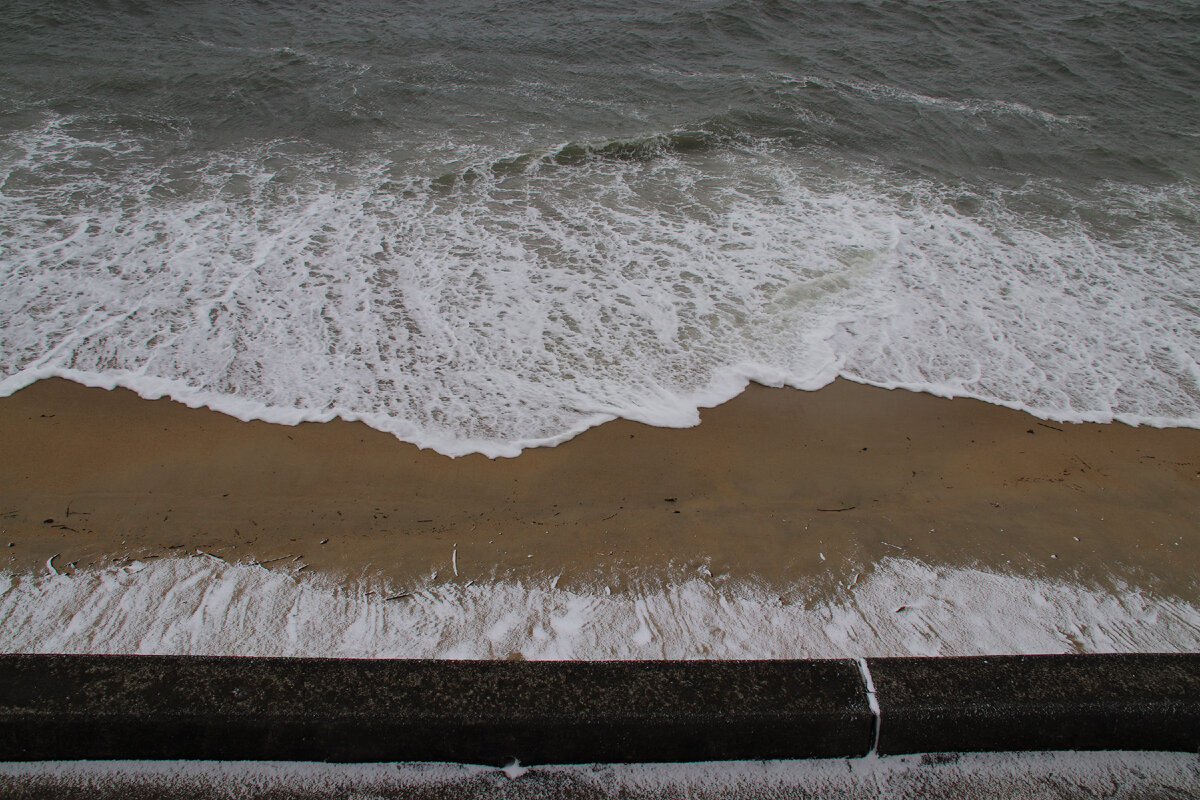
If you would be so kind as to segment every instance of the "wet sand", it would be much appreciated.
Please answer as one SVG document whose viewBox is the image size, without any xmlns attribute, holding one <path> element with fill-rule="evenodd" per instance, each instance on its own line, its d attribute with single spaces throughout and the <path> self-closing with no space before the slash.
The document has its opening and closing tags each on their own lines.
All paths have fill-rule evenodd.
<svg viewBox="0 0 1200 800">
<path fill-rule="evenodd" d="M 884 557 L 905 555 L 934 565 L 975 566 L 1021 575 L 1074 579 L 1104 586 L 1120 580 L 1185 599 L 1199 596 L 1195 565 L 1200 562 L 1200 430 L 1050 423 L 984 403 L 837 382 L 814 393 L 753 386 L 731 402 L 703 412 L 701 426 L 676 431 L 616 420 L 554 448 L 529 450 L 516 459 L 445 458 L 359 424 L 338 421 L 292 427 L 239 421 L 211 411 L 48 379 L 0 400 L 0 552 L 9 571 L 58 571 L 194 553 L 334 576 L 349 582 L 376 577 L 395 585 L 429 579 L 466 581 L 502 577 L 561 576 L 560 585 L 670 580 L 707 573 L 760 580 L 779 587 L 851 581 Z"/>
</svg>

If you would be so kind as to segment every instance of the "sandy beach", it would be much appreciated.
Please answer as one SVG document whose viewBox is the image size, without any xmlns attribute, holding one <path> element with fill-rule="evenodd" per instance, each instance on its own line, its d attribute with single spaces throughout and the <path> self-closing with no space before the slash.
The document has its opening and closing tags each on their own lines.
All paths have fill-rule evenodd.
<svg viewBox="0 0 1200 800">
<path fill-rule="evenodd" d="M 0 401 L 0 519 L 7 570 L 18 573 L 74 570 L 202 552 L 224 560 L 321 574 L 348 582 L 373 577 L 401 586 L 436 575 L 436 582 L 559 576 L 563 586 L 678 581 L 699 574 L 750 579 L 772 586 L 851 584 L 886 556 L 1105 586 L 1115 581 L 1190 600 L 1196 597 L 1195 565 L 1200 559 L 1200 431 L 1049 422 L 981 402 L 886 390 L 840 381 L 813 393 L 753 386 L 731 402 L 703 412 L 701 425 L 688 429 L 654 428 L 618 419 L 557 447 L 529 450 L 515 459 L 449 458 L 411 446 L 360 424 L 339 421 L 291 427 L 236 420 L 213 411 L 55 380 L 41 381 Z"/>
</svg>

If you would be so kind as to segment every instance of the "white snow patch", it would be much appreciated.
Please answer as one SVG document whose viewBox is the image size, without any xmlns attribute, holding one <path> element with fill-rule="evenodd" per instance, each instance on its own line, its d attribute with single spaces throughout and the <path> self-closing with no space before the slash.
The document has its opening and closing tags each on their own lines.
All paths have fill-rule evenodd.
<svg viewBox="0 0 1200 800">
<path fill-rule="evenodd" d="M 737 797 L 772 798 L 815 797 L 917 799 L 975 797 L 1035 798 L 1058 797 L 1193 797 L 1200 793 L 1200 765 L 1194 753 L 1128 752 L 1065 752 L 1061 753 L 988 753 L 932 756 L 899 756 L 854 760 L 836 759 L 678 764 L 573 765 L 521 768 L 521 775 L 479 766 L 432 763 L 378 764 L 332 764 L 272 762 L 132 761 L 14 762 L 0 764 L 0 781 L 31 796 L 53 796 L 87 790 L 88 796 L 119 797 L 150 792 L 158 796 L 187 797 L 217 795 L 234 798 L 276 795 L 300 798 L 365 797 L 418 799 L 452 796 L 537 800 L 549 796 L 644 798 L 688 797 L 697 800 Z"/>
</svg>

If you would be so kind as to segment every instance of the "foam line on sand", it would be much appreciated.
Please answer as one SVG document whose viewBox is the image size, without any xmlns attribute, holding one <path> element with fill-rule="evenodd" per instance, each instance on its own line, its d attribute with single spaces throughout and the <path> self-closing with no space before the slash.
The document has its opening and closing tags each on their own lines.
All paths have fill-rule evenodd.
<svg viewBox="0 0 1200 800">
<path fill-rule="evenodd" d="M 26 575 L 0 574 L 0 652 L 122 653 L 405 658 L 650 659 L 725 658 L 818 658 L 1099 652 L 1182 652 L 1200 649 L 1200 607 L 1129 585 L 1110 589 L 961 568 L 936 568 L 914 560 L 886 559 L 852 587 L 822 594 L 798 585 L 784 595 L 747 580 L 722 582 L 701 578 L 610 593 L 604 586 L 566 590 L 551 580 L 431 584 L 405 592 L 348 587 L 329 580 L 195 556 L 60 574 Z"/>
</svg>

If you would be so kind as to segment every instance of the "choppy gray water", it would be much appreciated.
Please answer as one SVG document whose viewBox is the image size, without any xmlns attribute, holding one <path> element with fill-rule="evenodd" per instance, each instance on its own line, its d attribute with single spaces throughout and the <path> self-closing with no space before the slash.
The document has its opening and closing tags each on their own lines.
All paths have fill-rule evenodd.
<svg viewBox="0 0 1200 800">
<path fill-rule="evenodd" d="M 1200 426 L 1200 10 L 1186 2 L 973 2 L 421 3 L 16 2 L 0 11 L 0 394 L 53 374 L 277 421 L 351 417 L 446 453 L 512 454 L 529 445 L 554 443 L 614 415 L 679 426 L 754 380 L 813 389 L 837 377 L 985 399 L 1052 417 Z"/>
</svg>

